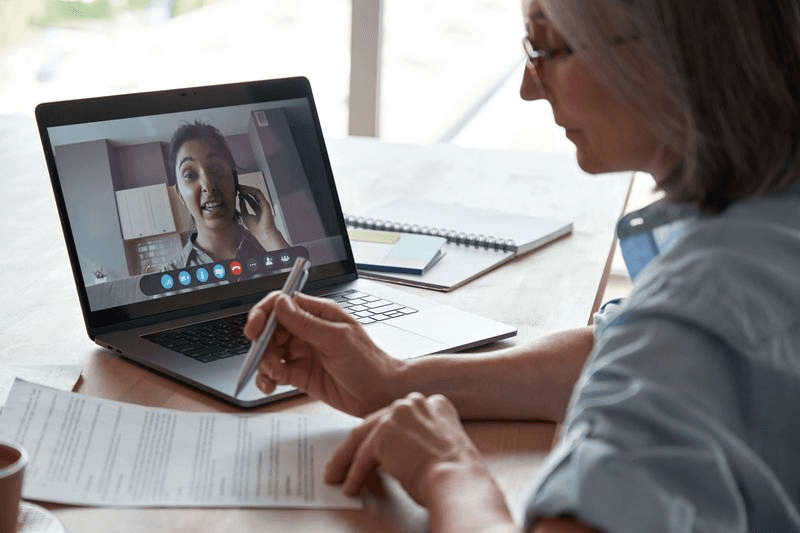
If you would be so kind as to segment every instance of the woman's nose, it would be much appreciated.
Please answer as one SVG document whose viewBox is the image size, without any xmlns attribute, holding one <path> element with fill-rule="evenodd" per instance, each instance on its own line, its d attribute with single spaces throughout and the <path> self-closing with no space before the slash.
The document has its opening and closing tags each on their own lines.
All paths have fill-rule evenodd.
<svg viewBox="0 0 800 533">
<path fill-rule="evenodd" d="M 523 100 L 530 101 L 545 98 L 545 90 L 536 70 L 529 65 L 527 61 L 526 62 L 524 68 L 520 89 L 520 95 Z"/>
<path fill-rule="evenodd" d="M 217 189 L 217 185 L 216 181 L 212 175 L 204 170 L 200 170 L 200 182 L 202 190 L 208 192 L 214 191 Z"/>
</svg>

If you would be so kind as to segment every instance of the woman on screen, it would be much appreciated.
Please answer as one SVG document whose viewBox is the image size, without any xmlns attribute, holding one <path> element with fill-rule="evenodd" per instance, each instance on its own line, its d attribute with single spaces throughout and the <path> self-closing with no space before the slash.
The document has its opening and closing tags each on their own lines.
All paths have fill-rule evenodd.
<svg viewBox="0 0 800 533">
<path fill-rule="evenodd" d="M 168 184 L 175 187 L 194 222 L 195 230 L 190 236 L 180 255 L 167 268 L 174 269 L 211 263 L 234 258 L 244 259 L 264 256 L 265 252 L 289 247 L 288 243 L 276 226 L 271 204 L 259 189 L 239 184 L 234 158 L 222 134 L 213 126 L 199 122 L 182 125 L 174 134 L 170 142 Z M 239 197 L 237 210 L 236 199 L 237 193 Z"/>
</svg>

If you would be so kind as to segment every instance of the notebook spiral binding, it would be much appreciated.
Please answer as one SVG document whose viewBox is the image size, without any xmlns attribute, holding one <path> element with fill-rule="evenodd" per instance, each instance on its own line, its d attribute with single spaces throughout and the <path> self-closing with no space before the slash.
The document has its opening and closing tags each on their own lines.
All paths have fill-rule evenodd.
<svg viewBox="0 0 800 533">
<path fill-rule="evenodd" d="M 446 238 L 448 242 L 468 246 L 490 249 L 516 252 L 517 247 L 513 240 L 499 238 L 492 236 L 480 235 L 463 233 L 443 228 L 433 228 L 412 224 L 404 224 L 378 219 L 349 215 L 345 215 L 345 221 L 348 226 L 356 228 L 420 234 L 437 236 Z"/>
</svg>

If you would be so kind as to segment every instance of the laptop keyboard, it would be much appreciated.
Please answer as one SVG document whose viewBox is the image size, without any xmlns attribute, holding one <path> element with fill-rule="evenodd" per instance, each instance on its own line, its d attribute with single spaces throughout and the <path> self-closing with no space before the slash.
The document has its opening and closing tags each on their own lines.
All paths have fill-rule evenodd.
<svg viewBox="0 0 800 533">
<path fill-rule="evenodd" d="M 344 292 L 327 296 L 335 301 L 347 312 L 363 325 L 369 324 L 415 313 L 417 309 L 405 306 L 379 297 L 354 290 L 350 290 Z"/>
<path fill-rule="evenodd" d="M 250 342 L 243 334 L 243 329 L 247 319 L 247 314 L 243 313 L 219 319 L 144 336 L 150 341 L 204 363 L 247 353 L 250 347 Z M 415 313 L 419 310 L 355 290 L 349 290 L 343 292 L 325 296 L 335 301 L 361 324 L 365 325 Z"/>
<path fill-rule="evenodd" d="M 202 362 L 209 362 L 247 353 L 251 343 L 243 334 L 243 328 L 247 319 L 247 314 L 243 313 L 219 319 L 148 335 L 145 338 L 162 346 Z"/>
</svg>

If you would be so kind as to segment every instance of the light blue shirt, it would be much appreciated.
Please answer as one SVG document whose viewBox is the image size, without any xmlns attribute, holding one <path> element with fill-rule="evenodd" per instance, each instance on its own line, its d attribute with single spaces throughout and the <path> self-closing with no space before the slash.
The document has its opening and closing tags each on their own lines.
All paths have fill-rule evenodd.
<svg viewBox="0 0 800 533">
<path fill-rule="evenodd" d="M 738 203 L 719 216 L 697 217 L 684 226 L 681 236 L 647 265 L 636 279 L 629 299 L 608 307 L 596 317 L 595 344 L 573 393 L 559 440 L 537 475 L 527 506 L 526 528 L 543 516 L 571 515 L 606 532 L 688 532 L 692 531 L 767 532 L 800 531 L 800 212 L 800 193 L 796 191 L 781 196 Z"/>
</svg>

